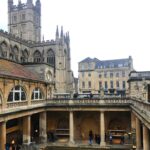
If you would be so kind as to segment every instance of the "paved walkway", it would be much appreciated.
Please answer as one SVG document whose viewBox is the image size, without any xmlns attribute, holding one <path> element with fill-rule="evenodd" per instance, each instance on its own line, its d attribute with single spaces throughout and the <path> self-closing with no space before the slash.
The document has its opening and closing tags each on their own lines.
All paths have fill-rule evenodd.
<svg viewBox="0 0 150 150">
<path fill-rule="evenodd" d="M 99 144 L 95 144 L 95 143 L 91 145 L 88 145 L 88 141 L 87 143 L 85 142 L 80 143 L 70 144 L 66 142 L 53 142 L 55 143 L 40 144 L 39 146 L 39 150 L 45 150 L 44 148 L 47 147 L 46 150 L 84 150 L 84 149 L 87 150 L 93 149 L 98 150 L 100 150 L 100 146 Z M 101 150 L 104 149 L 111 149 L 118 150 L 116 149 L 121 150 L 121 149 L 124 150 L 132 150 L 132 145 L 130 144 L 118 145 L 120 144 L 115 145 L 111 145 L 107 144 L 105 148 L 101 148 Z"/>
</svg>

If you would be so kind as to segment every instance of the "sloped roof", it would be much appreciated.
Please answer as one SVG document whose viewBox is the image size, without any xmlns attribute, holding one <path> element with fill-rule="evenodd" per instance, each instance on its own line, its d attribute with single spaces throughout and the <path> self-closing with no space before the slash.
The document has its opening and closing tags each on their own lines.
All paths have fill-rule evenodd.
<svg viewBox="0 0 150 150">
<path fill-rule="evenodd" d="M 41 80 L 37 73 L 34 73 L 28 70 L 28 69 L 21 65 L 14 62 L 3 59 L 0 59 L 0 75 L 14 77 L 27 79 L 36 80 Z"/>
<path fill-rule="evenodd" d="M 113 60 L 108 60 L 100 61 L 96 63 L 96 68 L 99 68 L 99 66 L 102 66 L 106 68 L 110 67 L 110 65 L 113 65 L 113 69 L 114 67 L 118 67 L 118 65 L 123 64 L 124 66 L 125 62 L 127 65 L 129 63 L 129 59 L 117 59 Z"/>
<path fill-rule="evenodd" d="M 94 62 L 101 61 L 99 59 L 95 58 L 91 59 L 93 58 L 88 57 L 83 60 L 78 63 L 85 63 Z"/>
</svg>

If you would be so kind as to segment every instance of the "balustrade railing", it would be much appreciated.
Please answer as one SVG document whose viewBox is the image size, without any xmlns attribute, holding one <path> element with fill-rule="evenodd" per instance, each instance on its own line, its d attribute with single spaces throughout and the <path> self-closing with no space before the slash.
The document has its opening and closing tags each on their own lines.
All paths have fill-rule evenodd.
<svg viewBox="0 0 150 150">
<path fill-rule="evenodd" d="M 31 105 L 44 104 L 46 103 L 46 100 L 42 99 L 43 100 L 33 100 L 31 101 Z"/>
<path fill-rule="evenodd" d="M 137 98 L 129 97 L 111 96 L 102 96 L 104 97 L 94 98 L 56 98 L 50 99 L 44 100 L 46 99 L 38 100 L 32 100 L 30 105 L 28 103 L 28 101 L 22 101 L 8 102 L 6 106 L 6 108 L 13 109 L 18 108 L 20 109 L 24 107 L 25 106 L 34 106 L 35 107 L 41 105 L 47 105 L 51 106 L 55 105 L 59 107 L 60 106 L 73 106 L 77 105 L 82 106 L 98 106 L 96 105 L 103 106 L 107 106 L 105 107 L 112 105 L 112 106 L 117 105 L 115 106 L 120 106 L 120 107 L 125 105 L 126 106 L 131 106 L 135 108 L 136 108 L 136 110 L 149 116 L 150 116 L 150 103 L 146 102 L 147 101 L 138 100 Z M 2 104 L 0 104 L 0 111 L 2 111 Z"/>
<path fill-rule="evenodd" d="M 17 101 L 13 102 L 8 102 L 7 104 L 7 108 L 16 108 L 24 106 L 27 106 L 28 105 L 28 101 L 21 101 L 15 102 Z"/>
</svg>

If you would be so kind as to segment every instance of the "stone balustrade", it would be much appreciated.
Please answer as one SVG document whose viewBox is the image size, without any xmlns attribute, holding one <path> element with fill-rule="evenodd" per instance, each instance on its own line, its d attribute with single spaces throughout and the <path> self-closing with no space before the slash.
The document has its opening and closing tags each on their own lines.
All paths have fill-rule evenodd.
<svg viewBox="0 0 150 150">
<path fill-rule="evenodd" d="M 46 100 L 42 99 L 43 100 L 33 100 L 31 101 L 31 105 L 43 104 L 46 103 Z"/>
<path fill-rule="evenodd" d="M 17 109 L 22 110 L 29 108 L 35 107 L 34 108 L 41 106 L 40 107 L 48 106 L 46 107 L 52 106 L 50 107 L 57 106 L 57 108 L 61 107 L 62 108 L 70 107 L 79 106 L 80 108 L 88 106 L 88 109 L 90 106 L 90 108 L 99 106 L 99 108 L 102 107 L 110 108 L 115 106 L 120 108 L 125 106 L 133 109 L 139 114 L 147 120 L 148 118 L 150 121 L 150 103 L 140 100 L 136 98 L 130 97 L 111 96 L 102 96 L 104 97 L 94 98 L 56 98 L 44 100 L 32 100 L 30 104 L 28 101 L 9 102 L 7 102 L 6 107 L 7 108 L 3 110 L 2 108 L 2 104 L 0 104 L 0 110 L 1 114 L 7 109 L 8 109 L 13 112 L 17 111 Z"/>
<path fill-rule="evenodd" d="M 17 101 L 13 102 L 8 102 L 7 104 L 7 108 L 11 109 L 11 108 L 15 109 L 13 108 L 20 108 L 24 106 L 27 106 L 28 105 L 28 101 L 21 101 L 15 102 Z"/>
</svg>

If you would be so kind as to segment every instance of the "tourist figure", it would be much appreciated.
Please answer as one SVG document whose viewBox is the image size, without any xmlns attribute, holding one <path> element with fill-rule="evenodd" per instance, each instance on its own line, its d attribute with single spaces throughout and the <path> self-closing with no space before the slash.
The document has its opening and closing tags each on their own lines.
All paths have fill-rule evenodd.
<svg viewBox="0 0 150 150">
<path fill-rule="evenodd" d="M 89 144 L 92 145 L 93 141 L 93 133 L 91 129 L 89 132 Z"/>
<path fill-rule="evenodd" d="M 111 132 L 109 136 L 110 144 L 112 144 L 112 136 Z"/>
</svg>

